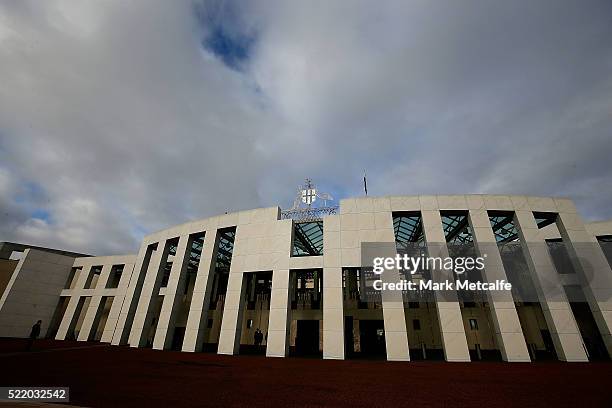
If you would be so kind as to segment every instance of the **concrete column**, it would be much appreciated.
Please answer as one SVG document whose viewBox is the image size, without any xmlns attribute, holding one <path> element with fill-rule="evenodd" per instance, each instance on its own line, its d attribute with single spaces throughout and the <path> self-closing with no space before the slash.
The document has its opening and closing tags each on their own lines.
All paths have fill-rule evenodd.
<svg viewBox="0 0 612 408">
<path fill-rule="evenodd" d="M 93 326 L 99 313 L 99 309 L 102 297 L 103 296 L 97 295 L 93 295 L 91 299 L 83 321 L 79 333 L 77 340 L 80 341 L 88 341 L 92 330 L 96 330 Z"/>
<path fill-rule="evenodd" d="M 392 361 L 409 361 L 410 359 L 408 339 L 406 327 L 404 308 L 402 294 L 400 291 L 393 291 L 387 290 L 382 292 L 382 301 L 386 348 L 387 360 Z M 394 283 L 400 282 L 401 278 L 397 270 L 385 270 L 382 275 L 382 282 Z"/>
<path fill-rule="evenodd" d="M 71 325 L 74 316 L 77 311 L 77 307 L 81 296 L 79 295 L 81 294 L 88 276 L 91 265 L 84 265 L 72 290 L 74 295 L 70 297 L 69 301 L 55 338 L 57 340 L 65 340 Z"/>
<path fill-rule="evenodd" d="M 588 361 L 579 330 L 567 299 L 557 271 L 550 256 L 546 242 L 541 236 L 532 211 L 515 211 L 516 226 L 518 230 L 522 248 L 532 280 L 536 287 L 541 307 L 554 344 L 556 353 L 559 359 L 563 361 Z"/>
<path fill-rule="evenodd" d="M 185 235 L 180 237 L 175 256 L 172 265 L 171 270 L 162 305 L 153 344 L 153 348 L 158 350 L 169 349 L 172 343 L 177 310 L 184 290 L 185 278 L 185 273 L 189 259 L 193 236 Z"/>
<path fill-rule="evenodd" d="M 338 267 L 326 267 L 323 271 L 323 359 L 344 359 L 345 355 L 344 344 L 344 318 L 343 303 L 342 280 L 342 268 Z"/>
<path fill-rule="evenodd" d="M 67 306 L 63 317 L 55 337 L 56 340 L 65 340 L 73 318 L 75 314 L 78 304 L 80 296 L 76 295 L 75 296 L 71 296 Z"/>
<path fill-rule="evenodd" d="M 116 345 L 122 345 L 127 343 L 131 330 L 138 303 L 140 299 L 142 288 L 150 263 L 152 255 L 154 252 L 153 246 L 144 243 L 140 248 L 134 265 L 132 271 L 126 284 L 127 289 L 121 303 L 119 315 L 116 327 L 113 334 L 111 344 Z M 122 283 L 126 277 L 122 277 Z M 157 243 L 158 247 L 163 244 Z"/>
<path fill-rule="evenodd" d="M 112 303 L 107 322 L 100 341 L 103 343 L 108 343 L 112 342 L 115 332 L 116 332 L 122 307 L 123 306 L 129 285 L 129 282 L 134 270 L 134 263 L 130 264 L 125 264 L 121 278 Z"/>
<path fill-rule="evenodd" d="M 212 287 L 214 280 L 215 265 L 217 241 L 216 234 L 216 230 L 213 229 L 206 232 L 202 253 L 194 285 L 183 345 L 181 350 L 188 352 L 202 351 L 207 325 L 206 325 Z"/>
<path fill-rule="evenodd" d="M 410 361 L 409 347 L 405 317 L 403 298 L 401 291 L 393 290 L 382 290 L 381 295 L 387 360 L 392 361 Z M 398 269 L 385 269 L 380 276 L 383 283 L 396 283 L 402 281 Z M 375 251 L 377 256 L 386 257 L 396 257 L 395 243 L 382 241 L 380 249 Z"/>
<path fill-rule="evenodd" d="M 289 349 L 289 341 L 288 337 L 289 331 L 289 327 L 288 323 L 289 315 L 288 311 L 290 306 L 289 299 L 290 286 L 289 283 L 290 271 L 287 269 L 273 271 L 269 318 L 268 335 L 266 353 L 267 357 L 284 357 L 288 355 Z M 325 339 L 324 341 L 324 349 L 325 347 Z"/>
<path fill-rule="evenodd" d="M 470 361 L 470 356 L 461 311 L 456 292 L 450 293 L 447 290 L 443 295 L 436 291 L 436 306 L 445 358 L 446 361 Z M 445 234 L 442 227 L 441 216 L 439 210 L 425 210 L 421 212 L 424 232 L 427 245 L 428 256 L 433 257 L 439 257 L 443 259 L 449 256 L 448 248 L 446 244 Z M 435 282 L 454 281 L 455 277 L 452 271 L 443 269 L 432 271 L 432 278 Z"/>
<path fill-rule="evenodd" d="M 112 339 L 116 326 L 120 311 L 120 307 L 123 299 L 122 295 L 109 296 L 112 297 L 112 302 L 107 319 L 100 341 L 102 343 L 111 343 Z"/>
<path fill-rule="evenodd" d="M 387 360 L 392 361 L 410 361 L 409 347 L 404 308 L 403 295 L 401 291 L 393 290 L 382 290 L 381 296 Z M 356 220 L 359 231 L 361 244 L 368 241 L 381 243 L 379 250 L 373 248 L 377 257 L 395 257 L 397 253 L 395 245 L 395 239 L 392 214 L 387 207 L 375 214 L 359 214 Z M 402 279 L 397 269 L 386 269 L 379 277 L 385 283 L 398 283 Z M 349 219 L 341 219 L 342 236 L 356 233 L 350 230 L 354 228 L 353 221 Z M 369 266 L 362 263 L 367 260 L 361 259 L 361 266 Z M 370 201 L 363 202 L 368 207 Z M 342 254 L 342 262 L 345 263 L 345 258 Z M 361 253 L 361 258 L 365 254 Z"/>
<path fill-rule="evenodd" d="M 129 345 L 132 347 L 141 347 L 145 345 L 147 333 L 151 323 L 151 315 L 150 311 L 154 298 L 158 295 L 162 277 L 163 261 L 167 260 L 168 250 L 168 246 L 165 240 L 158 243 L 157 248 L 151 256 L 151 260 L 145 276 L 137 306 L 132 325 L 129 338 Z"/>
<path fill-rule="evenodd" d="M 218 348 L 218 354 L 224 354 L 231 355 L 238 354 L 240 343 L 242 324 L 242 320 L 245 292 L 246 285 L 243 284 L 243 273 L 240 271 L 230 271 L 224 308 Z"/>
<path fill-rule="evenodd" d="M 94 294 L 92 297 L 85 315 L 77 341 L 87 341 L 92 333 L 91 331 L 96 329 L 93 326 L 96 321 L 96 317 L 99 317 L 99 308 L 102 297 L 101 293 L 105 287 L 109 277 L 112 265 L 108 264 L 103 266 L 94 290 Z"/>
<path fill-rule="evenodd" d="M 612 356 L 612 270 L 600 246 L 592 235 L 587 232 L 579 214 L 577 214 L 573 205 L 563 205 L 557 200 L 557 205 L 560 211 L 557 220 L 557 225 L 582 286 L 583 291 L 606 347 L 609 355 Z"/>
<path fill-rule="evenodd" d="M 323 238 L 324 242 L 323 259 L 324 263 L 323 278 L 323 359 L 345 359 L 344 338 L 344 297 L 342 285 L 341 245 L 339 228 L 340 224 L 340 216 L 328 216 L 324 218 L 324 233 Z"/>
<path fill-rule="evenodd" d="M 497 343 L 504 361 L 515 362 L 527 362 L 531 361 L 511 292 L 496 292 L 494 299 L 489 293 L 488 297 L 496 333 Z M 485 268 L 483 272 L 483 278 L 488 282 L 493 282 L 497 280 L 503 280 L 508 281 L 488 215 L 487 210 L 469 210 L 469 221 L 472 229 L 476 250 L 479 255 L 485 258 Z"/>
</svg>

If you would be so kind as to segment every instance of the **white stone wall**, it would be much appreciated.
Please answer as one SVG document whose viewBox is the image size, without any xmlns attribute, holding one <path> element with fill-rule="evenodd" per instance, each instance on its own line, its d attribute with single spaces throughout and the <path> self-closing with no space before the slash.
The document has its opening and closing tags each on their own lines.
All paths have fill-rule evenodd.
<svg viewBox="0 0 612 408">
<path fill-rule="evenodd" d="M 38 320 L 42 320 L 41 332 L 40 337 L 45 337 L 60 298 L 60 294 L 67 280 L 75 258 L 34 249 L 26 249 L 10 279 L 8 285 L 0 298 L 0 337 L 28 337 L 32 327 Z"/>
<path fill-rule="evenodd" d="M 75 288 L 62 291 L 62 296 L 72 296 L 57 337 L 65 336 L 80 295 L 93 297 L 83 325 L 81 340 L 87 337 L 88 326 L 94 318 L 96 305 L 102 296 L 116 296 L 102 341 L 139 347 L 143 345 L 151 319 L 152 299 L 163 294 L 163 302 L 155 334 L 154 348 L 167 350 L 174 329 L 178 296 L 182 295 L 181 284 L 184 274 L 185 256 L 190 235 L 205 232 L 204 246 L 193 292 L 182 350 L 199 352 L 206 330 L 217 229 L 237 226 L 229 280 L 220 332 L 218 353 L 236 355 L 243 333 L 242 297 L 244 272 L 272 271 L 272 284 L 268 328 L 267 356 L 286 357 L 289 347 L 289 271 L 296 269 L 319 268 L 323 269 L 323 318 L 322 333 L 324 358 L 344 359 L 344 316 L 342 290 L 342 267 L 361 267 L 361 244 L 365 242 L 394 242 L 392 213 L 398 211 L 419 211 L 422 216 L 427 244 L 437 244 L 442 257 L 446 246 L 441 225 L 440 210 L 467 210 L 477 249 L 496 243 L 486 211 L 498 210 L 515 212 L 530 271 L 536 277 L 546 274 L 546 281 L 561 286 L 564 282 L 534 248 L 548 237 L 562 236 L 571 253 L 593 258 L 602 287 L 612 289 L 612 272 L 601 253 L 590 253 L 578 243 L 594 241 L 593 233 L 610 226 L 585 226 L 570 199 L 557 198 L 493 195 L 429 195 L 354 198 L 341 201 L 339 215 L 324 217 L 324 256 L 291 258 L 292 220 L 279 220 L 280 210 L 276 207 L 238 212 L 187 223 L 145 236 L 139 254 L 116 259 L 80 258 L 84 270 L 93 265 L 104 265 L 100 282 L 104 282 L 111 264 L 120 260 L 133 268 L 131 279 L 122 279 L 120 289 L 114 291 L 82 289 L 87 273 L 82 273 Z M 531 361 L 513 299 L 509 298 L 490 302 L 496 344 L 506 361 Z M 562 298 L 541 299 L 548 326 L 555 340 L 555 349 L 562 360 L 583 362 L 586 358 L 579 334 L 566 300 Z M 473 333 L 466 333 L 459 303 L 446 301 L 437 303 L 438 322 L 445 358 L 449 361 L 469 361 L 468 344 Z M 383 296 L 383 315 L 388 360 L 409 360 L 409 343 L 404 306 L 401 299 L 390 294 Z M 609 303 L 600 303 L 587 286 L 591 308 L 610 350 L 612 307 Z M 167 239 L 179 239 L 168 286 L 160 291 L 159 278 Z M 485 278 L 490 280 L 507 278 L 499 254 L 490 254 L 487 260 Z M 532 211 L 553 212 L 559 215 L 555 226 L 539 231 L 533 220 Z M 395 280 L 399 277 L 393 270 L 385 279 Z M 587 266 L 577 263 L 579 269 Z"/>
<path fill-rule="evenodd" d="M 82 268 L 79 274 L 75 274 L 75 280 L 70 288 L 61 290 L 59 295 L 70 298 L 68 304 L 59 326 L 56 339 L 65 339 L 73 321 L 79 300 L 83 297 L 90 297 L 86 310 L 82 310 L 83 319 L 78 336 L 78 340 L 85 341 L 94 333 L 96 328 L 92 327 L 103 297 L 113 297 L 113 302 L 103 330 L 101 342 L 111 342 L 123 304 L 126 291 L 133 272 L 135 259 L 135 255 L 119 255 L 117 256 L 89 257 L 76 258 L 71 266 Z M 105 288 L 113 266 L 123 265 L 123 272 L 117 288 Z M 94 288 L 86 289 L 85 284 L 92 268 L 101 265 L 102 270 Z"/>
</svg>

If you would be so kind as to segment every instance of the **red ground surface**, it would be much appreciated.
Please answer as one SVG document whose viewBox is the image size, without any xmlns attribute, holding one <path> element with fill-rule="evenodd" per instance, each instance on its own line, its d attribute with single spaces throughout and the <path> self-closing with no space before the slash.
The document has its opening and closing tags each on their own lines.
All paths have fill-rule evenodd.
<svg viewBox="0 0 612 408">
<path fill-rule="evenodd" d="M 144 407 L 159 406 L 180 407 L 209 406 L 345 406 L 480 407 L 541 406 L 570 407 L 612 406 L 612 363 L 569 363 L 551 362 L 516 364 L 486 362 L 474 363 L 355 361 L 338 361 L 290 358 L 281 359 L 252 356 L 221 356 L 213 354 L 172 352 L 109 346 L 90 343 L 39 341 L 32 352 L 23 352 L 24 340 L 0 339 L 0 386 L 70 386 L 71 404 L 98 407 Z"/>
</svg>

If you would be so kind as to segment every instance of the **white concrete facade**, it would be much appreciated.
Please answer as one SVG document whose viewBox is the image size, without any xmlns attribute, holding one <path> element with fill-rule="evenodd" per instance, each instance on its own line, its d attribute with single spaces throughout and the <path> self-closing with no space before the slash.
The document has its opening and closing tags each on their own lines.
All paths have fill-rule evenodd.
<svg viewBox="0 0 612 408">
<path fill-rule="evenodd" d="M 601 249 L 596 245 L 596 236 L 612 235 L 612 222 L 584 224 L 570 199 L 495 195 L 431 195 L 342 199 L 337 214 L 323 217 L 323 256 L 292 257 L 293 219 L 281 219 L 280 208 L 274 207 L 238 212 L 186 223 L 144 237 L 138 254 L 121 256 L 70 258 L 54 288 L 53 307 L 61 296 L 68 301 L 55 338 L 64 339 L 78 327 L 77 341 L 92 339 L 95 329 L 102 332 L 101 341 L 134 347 L 150 346 L 158 350 L 171 349 L 177 328 L 184 328 L 179 348 L 186 352 L 202 351 L 204 338 L 209 338 L 211 314 L 209 307 L 213 282 L 219 229 L 236 227 L 228 280 L 218 338 L 218 354 L 238 354 L 244 337 L 246 274 L 264 272 L 272 274 L 265 352 L 268 357 L 289 356 L 291 343 L 291 273 L 300 270 L 318 270 L 322 272 L 321 342 L 323 359 L 347 359 L 345 318 L 347 312 L 343 296 L 343 268 L 361 268 L 361 245 L 367 242 L 395 242 L 393 214 L 404 212 L 419 213 L 422 220 L 425 240 L 431 256 L 448 256 L 440 212 L 464 211 L 468 218 L 476 249 L 481 252 L 497 242 L 489 218 L 489 211 L 503 211 L 513 214 L 529 273 L 540 290 L 551 285 L 558 291 L 539 299 L 545 324 L 550 332 L 557 357 L 564 361 L 588 361 L 581 333 L 562 288 L 571 278 L 559 276 L 548 254 L 541 254 L 548 237 L 562 238 L 578 274 L 585 270 L 595 270 L 597 279 L 581 286 L 608 351 L 612 355 L 612 271 Z M 506 362 L 527 362 L 532 360 L 520 310 L 509 293 L 506 298 L 491 298 L 483 312 L 491 322 L 492 343 Z M 435 329 L 439 331 L 440 346 L 445 361 L 469 361 L 474 342 L 469 332 L 470 316 L 459 300 L 437 299 L 435 306 Z M 410 344 L 412 326 L 407 318 L 408 308 L 400 294 L 385 292 L 382 298 L 382 317 L 387 360 L 408 361 L 417 345 Z M 488 251 L 484 275 L 486 281 L 508 278 L 499 252 Z M 193 237 L 204 233 L 204 241 L 194 281 L 190 283 L 186 271 Z M 17 332 L 16 319 L 3 321 L 2 303 L 18 291 L 9 287 L 0 301 L 0 329 L 20 336 L 33 323 L 28 320 Z M 538 229 L 533 212 L 553 213 L 556 217 L 554 228 Z M 118 288 L 106 288 L 111 271 L 118 264 L 124 267 Z M 70 268 L 82 268 L 71 288 L 63 289 Z M 93 267 L 102 267 L 95 288 L 85 288 Z M 100 316 L 105 306 L 100 302 L 113 297 L 101 328 Z M 383 280 L 398 281 L 399 273 L 392 271 L 383 275 Z M 435 271 L 434 279 L 453 278 L 443 271 Z M 171 263 L 167 283 L 163 283 L 164 268 Z"/>
<path fill-rule="evenodd" d="M 37 249 L 26 249 L 10 279 L 8 285 L 0 298 L 0 337 L 28 337 L 32 326 L 37 320 L 42 320 L 41 333 L 43 335 L 48 332 L 50 322 L 55 312 L 59 298 L 59 294 L 62 290 L 69 275 L 74 261 L 73 257 L 50 253 Z"/>
<path fill-rule="evenodd" d="M 73 329 L 78 320 L 81 316 L 81 328 L 75 338 L 80 341 L 86 341 L 91 339 L 94 322 L 98 316 L 101 302 L 103 298 L 113 298 L 112 303 L 100 341 L 108 343 L 112 340 L 120 312 L 124 304 L 124 299 L 133 270 L 135 255 L 76 258 L 72 266 L 77 272 L 66 286 L 70 286 L 61 290 L 60 297 L 69 299 L 67 303 L 66 310 L 60 322 L 55 339 L 67 339 L 69 331 Z M 123 270 L 117 287 L 107 288 L 113 266 L 122 266 Z M 87 281 L 94 267 L 101 267 L 101 272 L 94 288 L 86 288 Z M 79 310 L 77 315 L 79 300 L 89 298 L 87 310 Z"/>
</svg>

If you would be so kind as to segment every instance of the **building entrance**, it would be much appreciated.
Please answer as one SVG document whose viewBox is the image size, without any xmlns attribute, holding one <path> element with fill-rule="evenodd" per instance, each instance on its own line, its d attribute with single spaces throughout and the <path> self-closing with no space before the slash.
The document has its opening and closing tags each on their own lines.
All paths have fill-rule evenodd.
<svg viewBox="0 0 612 408">
<path fill-rule="evenodd" d="M 386 356 L 385 338 L 384 329 L 384 320 L 360 320 L 359 324 L 360 338 L 360 346 L 362 355 L 369 355 L 374 356 L 379 355 Z"/>
<path fill-rule="evenodd" d="M 296 355 L 308 356 L 309 355 L 320 355 L 319 342 L 319 320 L 297 320 L 297 332 L 295 342 Z"/>
</svg>

